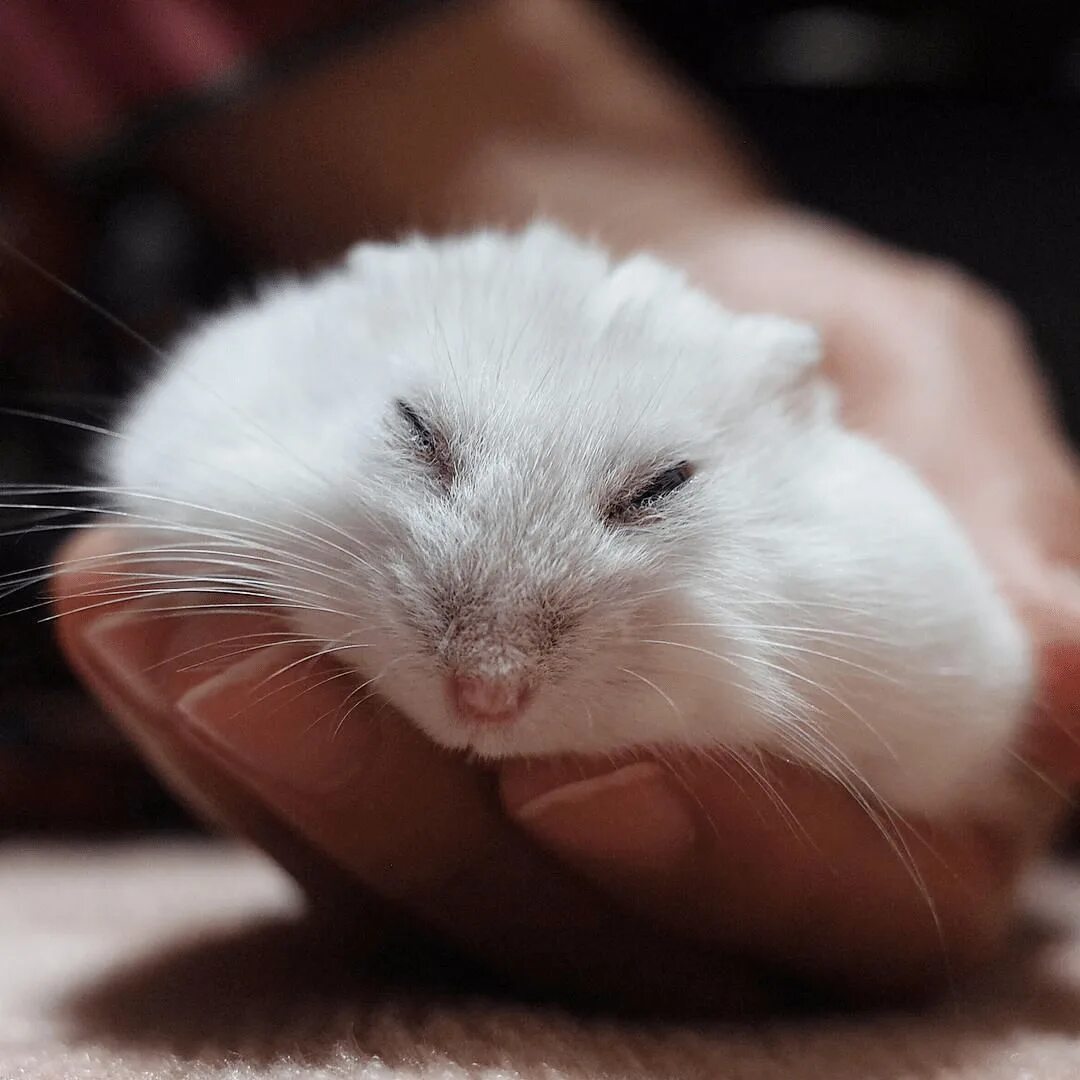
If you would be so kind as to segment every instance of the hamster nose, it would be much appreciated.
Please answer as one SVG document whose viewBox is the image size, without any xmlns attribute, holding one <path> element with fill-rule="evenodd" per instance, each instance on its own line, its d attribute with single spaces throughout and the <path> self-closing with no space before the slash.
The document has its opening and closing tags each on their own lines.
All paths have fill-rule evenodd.
<svg viewBox="0 0 1080 1080">
<path fill-rule="evenodd" d="M 473 722 L 490 723 L 510 723 L 521 713 L 530 694 L 530 688 L 522 680 L 485 678 L 468 676 L 453 676 L 448 679 L 449 696 L 455 710 L 462 719 Z"/>
</svg>

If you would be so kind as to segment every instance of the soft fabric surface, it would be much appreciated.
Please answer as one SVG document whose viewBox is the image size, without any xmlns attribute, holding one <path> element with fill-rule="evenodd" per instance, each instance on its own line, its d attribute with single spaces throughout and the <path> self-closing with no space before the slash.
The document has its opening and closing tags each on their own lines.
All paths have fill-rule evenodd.
<svg viewBox="0 0 1080 1080">
<path fill-rule="evenodd" d="M 644 1026 L 577 1019 L 557 1012 L 401 989 L 338 971 L 329 946 L 306 940 L 295 924 L 296 899 L 275 869 L 252 853 L 206 842 L 172 841 L 119 846 L 8 845 L 0 849 L 0 1079 L 107 1080 L 190 1078 L 197 1080 L 305 1080 L 352 1077 L 374 1080 L 602 1078 L 606 1080 L 792 1080 L 805 1077 L 832 1080 L 1050 1080 L 1080 1077 L 1080 873 L 1065 866 L 1049 870 L 1034 884 L 1032 897 L 1052 927 L 999 972 L 928 1013 L 813 1022 L 778 1022 L 761 1028 Z"/>
</svg>

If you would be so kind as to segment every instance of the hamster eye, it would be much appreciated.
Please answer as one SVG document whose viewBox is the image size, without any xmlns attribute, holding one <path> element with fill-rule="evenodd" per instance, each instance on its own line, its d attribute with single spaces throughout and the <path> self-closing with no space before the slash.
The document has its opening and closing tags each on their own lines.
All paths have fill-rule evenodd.
<svg viewBox="0 0 1080 1080">
<path fill-rule="evenodd" d="M 609 522 L 621 524 L 635 523 L 645 518 L 654 507 L 685 484 L 693 474 L 693 466 L 685 461 L 660 472 L 639 488 L 612 501 L 605 511 L 605 517 Z"/>
<path fill-rule="evenodd" d="M 421 417 L 415 409 L 404 401 L 397 401 L 396 406 L 399 414 L 408 426 L 410 438 L 417 457 L 423 462 L 433 468 L 441 483 L 448 488 L 454 479 L 454 465 L 451 455 L 448 440 Z"/>
</svg>

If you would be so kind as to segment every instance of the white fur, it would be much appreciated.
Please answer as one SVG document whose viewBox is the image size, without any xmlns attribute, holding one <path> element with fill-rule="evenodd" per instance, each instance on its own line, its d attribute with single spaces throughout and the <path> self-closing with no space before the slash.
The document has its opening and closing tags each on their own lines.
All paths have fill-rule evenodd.
<svg viewBox="0 0 1080 1080">
<path fill-rule="evenodd" d="M 300 629 L 334 645 L 365 645 L 338 652 L 435 740 L 490 756 L 603 751 L 643 744 L 774 750 L 860 784 L 903 811 L 933 812 L 986 799 L 999 781 L 1029 693 L 1029 645 L 957 526 L 910 471 L 866 440 L 842 429 L 819 375 L 817 339 L 808 328 L 774 316 L 732 315 L 652 257 L 618 262 L 547 224 L 516 235 L 482 232 L 453 240 L 358 246 L 343 266 L 310 280 L 277 283 L 253 303 L 214 318 L 180 344 L 172 361 L 136 400 L 106 468 L 130 512 L 207 532 L 202 550 L 251 553 L 250 587 L 282 600 Z M 526 712 L 512 726 L 467 727 L 449 713 L 441 677 L 449 670 L 527 675 L 537 689 Z M 603 502 L 631 480 L 687 459 L 697 472 L 646 524 L 611 526 L 600 519 Z M 407 400 L 448 436 L 458 471 L 449 496 L 412 452 L 395 400 Z"/>
</svg>

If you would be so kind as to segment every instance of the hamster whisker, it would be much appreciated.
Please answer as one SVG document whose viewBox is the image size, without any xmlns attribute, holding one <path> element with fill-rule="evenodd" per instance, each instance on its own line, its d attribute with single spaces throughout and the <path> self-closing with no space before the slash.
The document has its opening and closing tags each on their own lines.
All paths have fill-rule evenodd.
<svg viewBox="0 0 1080 1080">
<path fill-rule="evenodd" d="M 684 715 L 670 696 L 657 685 L 645 676 L 634 670 L 620 666 L 619 670 L 630 675 L 644 683 L 657 693 L 665 702 L 680 723 L 685 727 L 686 721 Z"/>
<path fill-rule="evenodd" d="M 782 739 L 789 744 L 800 759 L 808 760 L 827 775 L 844 785 L 873 819 L 877 825 L 881 827 L 877 814 L 867 801 L 864 792 L 865 788 L 854 784 L 848 777 L 856 778 L 862 784 L 862 779 L 849 760 L 839 754 L 831 745 L 817 725 L 813 727 L 815 738 L 811 737 L 806 716 L 793 717 L 785 721 L 783 715 L 776 710 L 774 701 L 768 696 L 750 690 L 769 708 Z M 730 660 L 738 668 L 737 659 L 752 660 L 757 659 L 736 654 Z M 693 652 L 708 652 L 693 646 L 685 646 Z M 804 705 L 820 713 L 811 703 L 804 701 Z M 879 805 L 885 805 L 879 796 L 874 796 Z M 661 642 L 666 645 L 680 645 L 685 643 Z M 802 679 L 801 681 L 813 684 L 812 680 Z M 779 668 L 783 673 L 792 674 L 785 669 Z M 870 728 L 872 734 L 877 736 L 877 732 Z"/>
<path fill-rule="evenodd" d="M 895 685 L 901 685 L 903 681 L 887 673 L 841 656 L 788 643 L 764 640 L 764 644 L 781 652 L 790 652 L 818 657 L 859 671 Z"/>
<path fill-rule="evenodd" d="M 651 663 L 650 670 L 679 676 L 685 678 L 700 678 L 741 692 L 765 705 L 778 721 L 787 716 L 793 724 L 806 722 L 802 711 L 792 711 L 788 713 L 779 712 L 775 694 L 765 692 L 761 688 L 736 681 L 729 677 L 702 670 L 670 668 L 661 668 Z M 799 698 L 798 702 L 804 711 L 821 712 L 815 706 Z M 737 671 L 744 675 L 749 674 L 737 664 L 733 664 Z"/>
<path fill-rule="evenodd" d="M 449 340 L 437 304 L 433 304 L 431 310 L 432 321 L 440 342 L 441 352 L 451 374 L 462 412 L 466 410 L 465 398 L 463 389 L 453 357 L 453 351 L 450 346 Z"/>
<path fill-rule="evenodd" d="M 356 675 L 355 671 L 346 667 L 342 667 L 326 676 L 311 683 L 311 672 L 302 672 L 280 686 L 264 692 L 233 713 L 230 719 L 235 720 L 247 714 L 257 706 L 276 697 L 280 694 L 302 684 L 306 684 L 299 692 L 284 700 L 276 703 L 275 707 L 259 716 L 260 722 L 265 722 L 275 717 L 282 711 L 299 701 L 307 694 L 335 680 Z M 318 657 L 314 654 L 305 659 L 313 660 Z M 304 733 L 310 730 L 310 726 L 304 729 Z"/>
<path fill-rule="evenodd" d="M 115 571 L 103 570 L 94 576 L 109 580 L 110 584 L 102 584 L 102 590 L 122 590 L 126 588 L 136 589 L 141 585 L 166 585 L 169 581 L 188 586 L 199 586 L 203 591 L 223 593 L 228 587 L 258 590 L 263 595 L 286 594 L 291 597 L 313 597 L 318 599 L 335 600 L 340 597 L 309 587 L 278 582 L 259 573 L 263 568 L 258 566 L 252 567 L 237 563 L 220 563 L 216 564 L 237 571 L 249 571 L 249 576 L 229 575 L 215 571 L 204 573 L 165 572 L 161 570 Z M 170 560 L 167 565 L 175 566 L 175 562 Z M 199 563 L 200 567 L 209 564 Z"/>
<path fill-rule="evenodd" d="M 867 641 L 873 643 L 889 644 L 889 640 L 860 632 L 836 630 L 823 627 L 774 624 L 754 624 L 745 624 L 747 628 L 756 631 L 776 631 L 815 636 L 837 637 L 859 641 Z M 731 623 L 719 621 L 715 622 L 676 622 L 651 624 L 650 628 L 660 629 L 679 628 L 728 629 Z"/>
<path fill-rule="evenodd" d="M 174 653 L 150 666 L 145 670 L 152 671 L 162 667 L 172 667 L 187 657 L 202 653 L 211 652 L 216 647 L 242 641 L 252 641 L 256 639 L 271 639 L 265 642 L 267 646 L 282 644 L 293 644 L 299 642 L 318 643 L 319 639 L 312 636 L 297 637 L 288 629 L 284 628 L 280 631 L 266 631 L 229 635 Z M 177 670 L 185 671 L 196 670 L 200 667 L 221 659 L 229 659 L 239 653 L 229 653 L 222 656 L 214 654 L 209 659 Z M 240 653 L 253 651 L 260 646 L 255 645 L 250 649 L 239 650 Z"/>
<path fill-rule="evenodd" d="M 255 684 L 254 690 L 273 682 L 290 671 L 304 664 L 311 663 L 327 653 L 325 647 L 317 650 L 290 661 L 264 676 L 259 682 Z"/>
<path fill-rule="evenodd" d="M 280 558 L 272 558 L 247 549 L 238 550 L 198 548 L 190 545 L 160 545 L 155 548 L 130 549 L 61 562 L 45 564 L 0 575 L 0 588 L 6 584 L 16 584 L 20 588 L 50 580 L 76 568 L 90 566 L 95 577 L 116 577 L 125 574 L 130 577 L 149 576 L 152 570 L 126 570 L 105 568 L 148 566 L 178 567 L 183 566 L 232 568 L 256 573 L 265 572 L 267 567 L 284 567 L 290 570 L 297 569 L 297 563 Z M 347 584 L 346 580 L 321 567 L 310 566 L 302 569 L 308 576 L 323 578 L 337 585 Z M 209 580 L 215 575 L 208 572 L 197 576 Z"/>
<path fill-rule="evenodd" d="M 73 595 L 79 599 L 102 598 L 93 603 L 62 612 L 55 611 L 42 617 L 38 622 L 45 623 L 96 609 L 139 603 L 137 615 L 154 614 L 164 609 L 147 608 L 142 606 L 143 601 L 149 599 L 173 597 L 187 593 L 203 596 L 207 595 L 206 588 L 188 589 L 147 589 L 142 591 L 114 589 L 83 590 Z M 53 606 L 51 599 L 46 598 L 8 610 L 4 614 L 12 616 L 48 609 Z M 231 595 L 262 598 L 263 594 L 247 591 L 236 591 Z M 228 611 L 228 605 L 223 602 L 220 606 Z"/>
<path fill-rule="evenodd" d="M 64 513 L 75 515 L 105 518 L 111 530 L 132 530 L 142 528 L 148 531 L 157 530 L 182 536 L 188 535 L 205 540 L 226 539 L 239 544 L 259 545 L 266 544 L 271 538 L 259 533 L 246 533 L 233 529 L 216 528 L 205 524 L 196 526 L 149 515 L 117 510 L 109 507 L 86 504 L 68 505 L 53 503 L 34 503 L 25 505 L 0 501 L 0 510 L 23 509 L 49 512 L 54 517 Z M 69 525 L 43 527 L 43 531 L 50 529 L 100 528 L 96 521 L 83 522 L 73 522 Z M 26 525 L 10 531 L 4 535 L 21 535 L 27 530 Z M 26 497 L 34 495 L 33 491 L 10 493 Z M 80 494 L 78 490 L 73 491 L 69 489 L 67 493 Z M 38 492 L 43 495 L 64 493 Z"/>
<path fill-rule="evenodd" d="M 808 725 L 806 715 L 792 712 L 788 714 L 776 708 L 776 703 L 771 696 L 760 693 L 753 688 L 739 685 L 706 673 L 685 671 L 685 675 L 699 674 L 736 687 L 759 698 L 769 710 L 775 723 L 782 742 L 788 744 L 798 760 L 842 785 L 872 819 L 879 830 L 884 828 L 875 811 L 866 799 L 865 788 L 856 783 L 857 772 L 846 759 L 841 759 L 837 752 L 829 753 L 827 741 L 817 725 Z M 782 807 L 801 833 L 806 833 L 801 824 L 763 772 L 752 768 L 738 748 L 724 748 L 724 755 L 739 763 L 758 782 L 768 787 L 772 795 L 779 800 L 778 809 Z M 712 762 L 716 761 L 715 756 L 703 748 L 695 748 L 695 752 L 700 753 Z M 802 703 L 817 713 L 821 711 L 806 703 Z M 898 857 L 903 858 L 903 853 L 898 851 Z"/>
<path fill-rule="evenodd" d="M 867 816 L 910 878 L 933 921 L 944 953 L 945 940 L 936 904 L 915 859 L 903 827 L 906 822 L 893 806 L 869 785 L 847 757 L 836 746 L 833 740 L 819 730 L 815 739 L 806 739 L 806 732 L 801 740 L 790 743 L 796 754 L 841 786 Z M 920 837 L 925 848 L 933 857 L 943 862 L 942 857 L 928 840 Z"/>
<path fill-rule="evenodd" d="M 689 763 L 672 753 L 667 752 L 661 747 L 656 747 L 653 751 L 657 757 L 667 765 L 672 775 L 701 812 L 701 816 L 715 836 L 719 837 L 721 833 L 719 825 L 704 803 L 701 797 L 694 788 L 686 772 L 689 768 Z M 738 786 L 731 774 L 723 764 L 719 762 L 712 763 L 728 776 Z"/>
<path fill-rule="evenodd" d="M 178 567 L 189 563 L 196 568 L 216 567 L 247 571 L 253 574 L 266 573 L 268 577 L 257 579 L 276 584 L 280 580 L 272 577 L 269 568 L 282 568 L 289 571 L 296 571 L 297 567 L 295 562 L 248 553 L 236 554 L 224 551 L 213 551 L 205 549 L 188 549 L 181 553 L 166 551 L 150 556 L 124 557 L 122 563 L 125 567 L 134 566 L 151 566 L 159 564 Z M 313 567 L 304 567 L 304 575 L 323 579 L 338 586 L 348 586 L 352 583 L 340 575 Z M 144 570 L 122 571 L 100 570 L 99 576 L 108 576 L 153 577 L 163 579 L 167 576 L 163 571 Z M 219 580 L 216 571 L 203 574 L 192 574 L 200 579 L 210 581 Z M 300 586 L 286 586 L 293 589 Z"/>
<path fill-rule="evenodd" d="M 1007 752 L 1017 763 L 1034 777 L 1037 781 L 1048 789 L 1066 804 L 1072 807 L 1078 799 L 1071 790 L 1060 785 L 1017 750 L 1009 748 Z"/>
<path fill-rule="evenodd" d="M 18 407 L 0 406 L 0 415 L 4 415 L 26 419 L 30 419 L 100 436 L 117 439 L 126 439 L 124 435 L 106 427 L 55 415 Z"/>
<path fill-rule="evenodd" d="M 370 686 L 376 686 L 384 677 L 388 671 L 398 664 L 414 657 L 408 654 L 403 654 L 391 660 L 375 675 L 362 682 L 348 695 L 339 708 L 343 710 L 332 730 L 331 740 L 337 737 L 354 713 L 368 701 L 377 695 L 377 690 L 372 691 L 350 705 L 350 699 Z M 322 715 L 317 722 L 321 722 L 329 713 Z"/>
<path fill-rule="evenodd" d="M 750 777 L 763 792 L 780 815 L 794 838 L 805 843 L 815 851 L 819 849 L 799 816 L 791 807 L 773 780 L 769 777 L 766 763 L 758 753 L 759 765 L 755 767 L 746 753 L 733 752 L 731 757 Z M 709 756 L 708 760 L 715 764 L 715 758 Z"/>
<path fill-rule="evenodd" d="M 327 676 L 307 685 L 298 693 L 280 702 L 269 712 L 259 718 L 263 720 L 269 719 L 301 699 L 308 693 L 325 684 L 340 678 L 349 676 L 356 677 L 357 672 L 351 668 L 342 666 Z M 308 682 L 312 676 L 311 672 L 302 671 L 281 685 L 268 689 L 245 704 L 234 716 L 234 718 L 294 687 Z M 326 654 L 326 649 L 319 648 L 293 662 L 289 667 L 300 668 L 305 664 L 313 663 Z M 255 689 L 269 681 L 276 680 L 289 669 L 280 669 L 257 684 Z"/>
<path fill-rule="evenodd" d="M 260 570 L 265 566 L 280 566 L 291 570 L 303 567 L 305 574 L 321 577 L 337 585 L 348 585 L 349 581 L 337 569 L 268 545 L 255 545 L 227 534 L 220 534 L 233 547 L 209 548 L 205 546 L 205 537 L 200 536 L 201 544 L 163 544 L 153 547 L 140 547 L 41 565 L 0 576 L 0 584 L 15 581 L 21 588 L 79 567 L 93 567 L 98 564 L 110 565 L 141 565 L 155 562 L 209 564 L 215 556 L 221 560 L 220 564 Z M 126 524 L 122 527 L 134 528 L 140 533 L 151 527 Z M 83 523 L 70 528 L 94 528 L 93 524 Z M 171 532 L 173 527 L 166 526 L 164 531 Z M 201 530 L 191 530 L 199 535 Z M 107 572 L 98 570 L 99 575 Z"/>
<path fill-rule="evenodd" d="M 688 643 L 659 639 L 641 639 L 641 644 L 679 648 L 692 652 L 704 655 L 742 670 L 737 661 L 739 657 L 733 656 L 728 656 L 697 646 Z"/>
<path fill-rule="evenodd" d="M 287 504 L 303 518 L 344 537 L 358 549 L 363 546 L 356 537 L 292 500 L 286 499 L 281 493 L 254 483 L 247 476 L 244 480 L 257 490 Z M 7 491 L 19 488 L 29 491 L 36 489 L 42 493 L 65 491 L 84 493 L 102 493 L 134 495 L 144 498 L 150 497 L 145 493 L 128 491 L 115 486 L 104 489 L 89 485 L 7 485 Z M 105 428 L 25 410 L 5 410 L 15 414 L 72 427 L 117 439 L 128 439 L 125 435 Z M 205 464 L 208 469 L 218 470 L 216 463 L 205 463 L 189 458 L 190 463 Z M 219 512 L 216 508 L 202 507 L 203 512 Z M 71 508 L 80 512 L 95 509 L 89 507 Z"/>
<path fill-rule="evenodd" d="M 866 609 L 854 606 L 848 601 L 837 600 L 837 602 L 800 600 L 791 598 L 764 596 L 751 596 L 744 598 L 741 602 L 753 607 L 781 606 L 787 608 L 799 610 L 825 610 L 857 615 L 865 613 Z"/>
<path fill-rule="evenodd" d="M 381 672 L 357 684 L 354 688 L 343 700 L 336 711 L 337 718 L 331 730 L 330 739 L 335 739 L 340 733 L 352 715 L 378 692 L 373 690 L 366 694 L 364 692 L 368 687 L 375 686 L 385 673 L 385 668 Z M 324 713 L 319 717 L 317 722 L 321 722 L 329 713 Z"/>
<path fill-rule="evenodd" d="M 589 706 L 587 702 L 583 702 L 586 720 L 586 731 L 591 738 L 595 730 L 595 715 L 593 709 Z"/>
<path fill-rule="evenodd" d="M 304 529 L 260 520 L 235 512 L 175 498 L 117 486 L 89 485 L 63 485 L 62 492 L 70 494 L 120 496 L 204 514 L 254 527 L 256 539 L 269 532 L 312 546 L 317 550 L 332 549 L 369 570 L 382 575 L 354 550 L 344 548 L 330 540 Z M 68 509 L 77 513 L 96 513 L 104 516 L 138 521 L 146 520 L 165 528 L 169 527 L 167 523 L 135 512 L 103 507 L 66 507 L 29 503 L 6 503 L 2 506 L 7 509 L 46 510 Z M 55 486 L 43 491 L 40 485 L 7 485 L 0 489 L 0 496 L 15 495 L 53 494 L 58 492 Z M 196 534 L 198 526 L 176 526 Z M 353 537 L 354 547 L 361 546 Z"/>
<path fill-rule="evenodd" d="M 798 757 L 841 786 L 856 802 L 889 844 L 920 888 L 925 889 L 924 882 L 916 870 L 910 850 L 899 828 L 906 821 L 896 810 L 866 779 L 819 725 L 812 728 L 788 728 L 781 733 L 783 739 Z"/>
<path fill-rule="evenodd" d="M 873 725 L 851 705 L 832 690 L 817 681 L 783 666 L 763 658 L 733 653 L 734 658 L 768 668 L 806 685 L 834 701 L 865 728 L 880 744 L 887 754 L 898 760 L 895 750 Z"/>
<path fill-rule="evenodd" d="M 344 645 L 333 647 L 327 646 L 312 635 L 304 635 L 257 643 L 222 654 L 216 654 L 207 659 L 176 668 L 180 672 L 195 671 L 202 667 L 227 661 L 272 647 L 288 647 L 305 644 L 317 646 L 312 655 L 316 657 L 330 656 L 340 652 L 371 647 L 359 644 Z M 158 663 L 172 666 L 183 654 Z M 201 646 L 194 651 L 204 651 L 208 646 Z M 217 640 L 214 645 L 224 644 L 224 640 Z"/>
<path fill-rule="evenodd" d="M 340 602 L 340 596 L 309 588 L 269 581 L 260 576 L 252 578 L 231 577 L 215 574 L 206 576 L 196 575 L 181 575 L 175 576 L 138 574 L 135 582 L 114 587 L 120 590 L 127 588 L 137 590 L 141 585 L 161 587 L 164 591 L 175 588 L 169 583 L 176 582 L 175 592 L 200 591 L 208 595 L 230 595 L 230 591 L 245 592 L 256 597 L 274 601 L 283 607 L 299 611 L 319 611 L 351 618 L 351 613 L 332 606 Z"/>
<path fill-rule="evenodd" d="M 118 440 L 129 440 L 127 435 L 105 427 L 25 409 L 9 407 L 0 407 L 0 413 L 51 423 Z M 242 478 L 258 490 L 288 505 L 305 519 L 325 528 L 347 540 L 355 547 L 362 547 L 359 540 L 340 526 L 329 521 L 305 507 L 288 499 L 279 492 L 256 484 L 248 477 Z M 46 485 L 50 490 L 89 491 L 89 485 Z M 203 462 L 187 455 L 189 463 L 205 465 L 209 469 L 216 471 L 218 467 L 217 463 Z M 309 471 L 311 466 L 290 455 Z M 318 477 L 326 486 L 330 486 L 326 478 Z M 144 493 L 138 493 L 141 498 L 152 497 Z M 83 507 L 78 510 L 82 512 L 90 508 Z M 209 513 L 211 508 L 200 508 Z M 36 485 L 40 489 L 46 486 Z M 114 488 L 113 492 L 120 491 Z"/>
<path fill-rule="evenodd" d="M 255 576 L 241 577 L 216 573 L 167 574 L 150 570 L 131 571 L 96 569 L 94 575 L 100 582 L 98 589 L 81 589 L 81 595 L 120 595 L 137 589 L 141 586 L 160 585 L 170 581 L 188 585 L 199 585 L 202 592 L 221 594 L 228 586 L 249 588 L 261 596 L 287 602 L 292 598 L 336 600 L 335 595 L 318 590 L 275 582 L 259 573 L 264 568 L 222 563 L 236 570 L 255 570 Z M 59 575 L 60 571 L 31 574 L 19 579 L 9 580 L 0 591 L 0 599 L 7 599 L 22 591 L 41 584 Z M 50 605 L 51 601 L 46 597 L 7 613 L 12 614 Z M 176 559 L 155 559 L 172 567 L 176 567 Z"/>
<path fill-rule="evenodd" d="M 813 638 L 824 637 L 842 639 L 846 650 L 856 655 L 875 657 L 879 655 L 879 650 L 861 645 L 871 646 L 877 643 L 887 646 L 889 642 L 868 635 L 838 631 L 834 632 L 824 628 L 749 624 L 741 620 L 732 619 L 725 622 L 686 622 L 649 624 L 638 628 L 644 630 L 685 629 L 714 629 L 729 633 L 751 633 L 763 635 L 767 632 L 784 632 L 799 636 Z M 763 643 L 778 650 L 804 651 L 809 652 L 808 648 L 789 642 L 763 638 Z M 855 663 L 833 654 L 821 653 L 822 658 L 831 659 L 841 663 Z M 868 673 L 885 676 L 880 672 L 868 668 Z"/>
<path fill-rule="evenodd" d="M 369 701 L 378 697 L 378 689 L 371 691 L 355 702 L 347 710 L 338 720 L 331 733 L 331 740 L 338 737 L 353 715 Z M 366 687 L 377 683 L 382 677 L 383 672 L 361 685 Z"/>
<path fill-rule="evenodd" d="M 94 576 L 101 579 L 95 588 L 85 588 L 80 591 L 81 596 L 104 595 L 135 595 L 144 590 L 179 593 L 196 591 L 208 594 L 226 595 L 240 590 L 269 599 L 278 599 L 284 602 L 319 600 L 336 601 L 340 597 L 311 588 L 272 581 L 261 576 L 229 576 L 219 573 L 171 573 L 144 571 L 100 571 Z M 232 569 L 247 569 L 241 566 Z"/>
<path fill-rule="evenodd" d="M 356 678 L 358 674 L 356 670 L 343 666 L 330 674 L 307 685 L 298 693 L 281 704 L 280 708 L 285 708 L 294 704 L 310 693 L 330 683 L 343 678 Z M 305 734 L 312 730 L 318 721 L 305 727 L 303 733 Z M 295 682 L 302 682 L 311 676 L 305 673 Z"/>
<path fill-rule="evenodd" d="M 281 612 L 281 601 L 269 601 L 239 604 L 235 603 L 175 604 L 152 608 L 140 606 L 137 612 L 139 618 L 154 618 L 183 617 L 195 613 L 224 615 L 233 614 L 244 614 L 266 611 Z M 124 604 L 129 605 L 134 601 L 131 596 L 120 596 L 86 605 L 63 613 L 55 613 L 42 618 L 41 622 L 50 622 L 60 618 Z M 311 605 L 291 605 L 299 610 L 307 610 L 351 617 L 351 613 L 336 611 Z M 15 614 L 49 605 L 46 601 L 8 613 Z M 163 590 L 155 594 L 163 597 L 176 597 L 177 590 Z M 195 595 L 207 595 L 205 589 L 189 590 Z M 256 594 L 250 594 L 261 600 Z"/>
<path fill-rule="evenodd" d="M 81 304 L 159 359 L 165 359 L 165 353 L 163 349 L 145 337 L 114 313 L 46 268 L 43 264 L 34 259 L 0 233 L 0 248 L 16 259 L 53 286 Z"/>
</svg>

